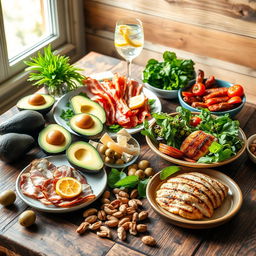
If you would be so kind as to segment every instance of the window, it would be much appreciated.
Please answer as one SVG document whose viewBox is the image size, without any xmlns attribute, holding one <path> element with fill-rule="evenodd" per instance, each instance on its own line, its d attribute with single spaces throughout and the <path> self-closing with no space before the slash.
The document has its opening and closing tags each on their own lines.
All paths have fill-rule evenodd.
<svg viewBox="0 0 256 256">
<path fill-rule="evenodd" d="M 16 0 L 0 0 L 0 106 L 5 97 L 7 99 L 13 90 L 18 88 L 20 94 L 30 87 L 23 85 L 26 81 L 26 75 L 24 71 L 25 65 L 23 61 L 27 59 L 50 43 L 52 44 L 52 48 L 58 50 L 61 54 L 65 54 L 70 56 L 72 60 L 76 60 L 84 54 L 84 40 L 83 1 L 81 0 Z"/>
</svg>

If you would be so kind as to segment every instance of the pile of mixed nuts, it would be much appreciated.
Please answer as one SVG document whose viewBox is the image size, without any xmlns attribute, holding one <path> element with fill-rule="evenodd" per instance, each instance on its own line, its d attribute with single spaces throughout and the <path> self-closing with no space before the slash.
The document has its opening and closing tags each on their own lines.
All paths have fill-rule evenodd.
<svg viewBox="0 0 256 256">
<path fill-rule="evenodd" d="M 84 211 L 83 216 L 85 219 L 76 230 L 77 233 L 82 234 L 87 230 L 96 231 L 96 233 L 99 237 L 112 238 L 112 236 L 110 228 L 117 228 L 117 235 L 119 239 L 123 241 L 126 240 L 128 232 L 132 235 L 136 236 L 138 233 L 142 233 L 147 231 L 147 225 L 142 223 L 141 222 L 148 218 L 148 212 L 142 209 L 142 203 L 138 198 L 138 193 L 137 189 L 133 189 L 129 195 L 126 190 L 122 190 L 118 188 L 116 188 L 112 190 L 116 198 L 114 200 L 110 200 L 111 191 L 105 191 L 101 199 L 102 205 L 100 210 L 93 208 L 88 209 Z M 145 244 L 153 247 L 156 243 L 155 239 L 151 236 L 143 236 L 141 240 Z"/>
</svg>

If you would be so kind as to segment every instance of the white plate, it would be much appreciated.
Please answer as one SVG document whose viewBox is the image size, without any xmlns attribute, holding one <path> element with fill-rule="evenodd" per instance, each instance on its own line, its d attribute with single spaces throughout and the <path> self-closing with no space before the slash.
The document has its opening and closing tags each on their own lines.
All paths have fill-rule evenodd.
<svg viewBox="0 0 256 256">
<path fill-rule="evenodd" d="M 80 136 L 80 135 L 73 131 L 67 124 L 65 120 L 63 120 L 60 116 L 62 112 L 62 111 L 67 109 L 67 104 L 72 97 L 79 94 L 81 92 L 85 92 L 90 99 L 93 95 L 88 91 L 86 87 L 81 87 L 74 91 L 72 91 L 62 96 L 58 101 L 55 106 L 53 110 L 53 116 L 56 123 L 62 126 L 68 130 L 70 132 L 75 135 Z M 146 88 L 143 88 L 143 92 L 148 99 L 155 99 L 154 108 L 154 112 L 161 112 L 162 107 L 159 98 L 151 91 Z M 142 130 L 143 126 L 137 128 L 125 129 L 131 134 L 133 134 L 138 132 Z M 154 120 L 152 119 L 148 121 L 150 123 Z"/>
<path fill-rule="evenodd" d="M 83 208 L 87 206 L 99 198 L 104 191 L 107 183 L 107 175 L 105 169 L 96 174 L 80 173 L 85 176 L 88 183 L 91 187 L 93 191 L 93 193 L 96 197 L 92 200 L 73 207 L 68 208 L 64 208 L 53 206 L 47 206 L 43 204 L 37 200 L 31 198 L 24 195 L 20 188 L 20 179 L 22 174 L 28 172 L 29 168 L 29 164 L 21 172 L 18 177 L 16 181 L 16 190 L 19 196 L 25 203 L 34 208 L 40 211 L 47 212 L 58 213 L 62 213 L 74 211 Z M 70 166 L 70 165 L 67 160 L 65 155 L 56 155 L 58 156 L 53 156 L 45 157 L 52 163 L 57 166 L 65 165 Z"/>
</svg>

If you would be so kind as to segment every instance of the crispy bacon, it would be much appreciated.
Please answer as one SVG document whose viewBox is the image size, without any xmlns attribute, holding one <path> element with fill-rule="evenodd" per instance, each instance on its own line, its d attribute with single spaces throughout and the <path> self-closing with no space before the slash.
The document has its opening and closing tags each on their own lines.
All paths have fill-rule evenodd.
<svg viewBox="0 0 256 256">
<path fill-rule="evenodd" d="M 91 78 L 87 78 L 84 82 L 90 92 L 94 95 L 92 99 L 97 102 L 105 109 L 107 116 L 107 125 L 118 124 L 125 128 L 132 128 L 141 123 L 147 118 L 150 117 L 150 110 L 149 105 L 147 100 L 145 101 L 145 105 L 135 111 L 130 109 L 128 103 L 130 98 L 142 94 L 142 85 L 134 80 L 127 80 L 126 77 L 115 74 L 112 81 L 108 80 L 101 82 Z"/>
</svg>

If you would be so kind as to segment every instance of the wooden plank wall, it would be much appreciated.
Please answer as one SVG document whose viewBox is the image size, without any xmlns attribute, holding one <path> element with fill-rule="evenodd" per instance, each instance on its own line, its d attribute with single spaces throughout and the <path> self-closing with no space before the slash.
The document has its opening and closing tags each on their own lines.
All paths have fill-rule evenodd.
<svg viewBox="0 0 256 256">
<path fill-rule="evenodd" d="M 245 86 L 248 101 L 256 103 L 256 0 L 246 0 L 170 0 L 98 0 L 84 0 L 87 51 L 96 51 L 108 55 L 120 58 L 115 49 L 113 42 L 115 21 L 123 17 L 135 17 L 141 19 L 144 25 L 145 41 L 145 45 L 143 51 L 140 56 L 135 59 L 134 62 L 144 66 L 149 58 L 161 59 L 162 53 L 166 50 L 171 50 L 176 52 L 179 57 L 186 58 L 192 58 L 196 63 L 196 68 L 203 68 L 207 75 L 215 75 L 217 78 L 227 80 L 233 83 L 239 83 Z"/>
</svg>

